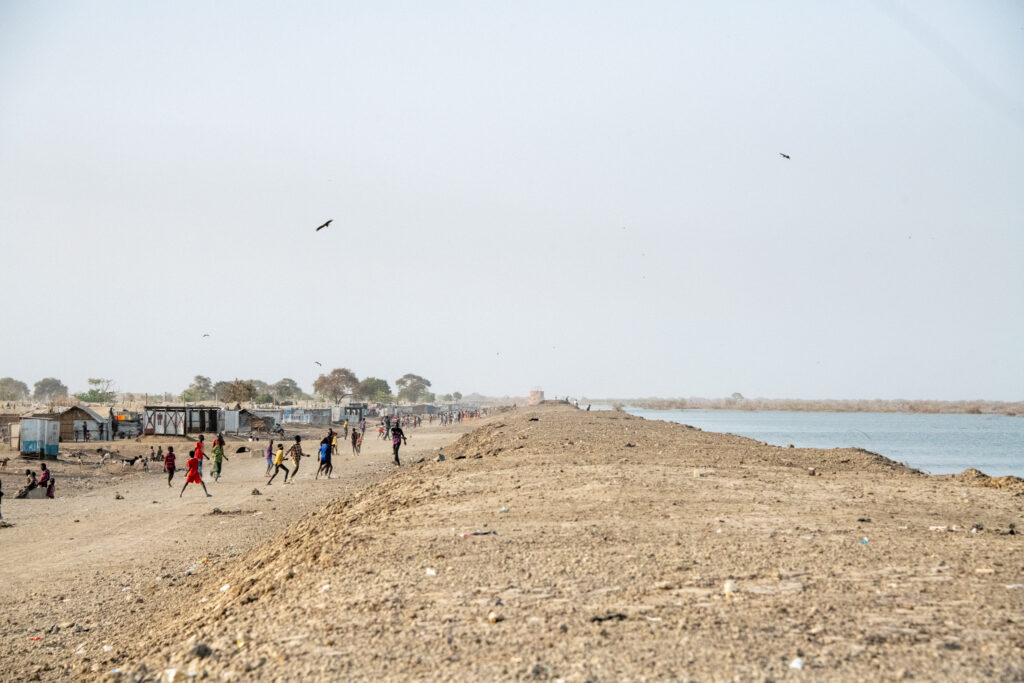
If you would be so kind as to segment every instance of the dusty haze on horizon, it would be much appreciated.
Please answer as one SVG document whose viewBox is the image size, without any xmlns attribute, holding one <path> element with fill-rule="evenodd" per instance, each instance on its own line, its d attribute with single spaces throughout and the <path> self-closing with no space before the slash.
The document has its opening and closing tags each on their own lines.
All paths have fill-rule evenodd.
<svg viewBox="0 0 1024 683">
<path fill-rule="evenodd" d="M 0 5 L 0 242 L 3 246 L 0 373 L 29 383 L 51 375 L 80 392 L 89 377 L 111 377 L 126 391 L 181 391 L 197 373 L 218 379 L 293 377 L 308 392 L 319 371 L 343 366 L 390 381 L 409 371 L 429 377 L 438 393 L 522 394 L 539 385 L 551 396 L 726 396 L 1021 400 L 1024 370 L 1024 5 L 1016 2 L 551 3 L 198 3 L 72 2 L 57 4 L 13 0 Z"/>
</svg>

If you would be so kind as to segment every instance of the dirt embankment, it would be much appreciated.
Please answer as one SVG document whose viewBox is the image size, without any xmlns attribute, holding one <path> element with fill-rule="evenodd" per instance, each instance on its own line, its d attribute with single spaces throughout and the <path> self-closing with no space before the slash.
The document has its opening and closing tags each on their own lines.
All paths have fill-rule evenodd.
<svg viewBox="0 0 1024 683">
<path fill-rule="evenodd" d="M 91 665 L 123 679 L 156 679 L 173 669 L 213 680 L 461 679 L 614 680 L 642 678 L 872 680 L 911 677 L 921 680 L 1019 679 L 1024 673 L 1024 545 L 1019 534 L 1024 496 L 954 478 L 929 477 L 865 451 L 788 449 L 617 413 L 544 408 L 501 414 L 445 450 L 447 460 L 416 463 L 310 514 L 270 541 L 235 558 L 201 567 L 188 582 L 153 597 L 158 609 L 138 618 L 137 637 L 112 643 L 110 653 L 92 657 Z"/>
</svg>

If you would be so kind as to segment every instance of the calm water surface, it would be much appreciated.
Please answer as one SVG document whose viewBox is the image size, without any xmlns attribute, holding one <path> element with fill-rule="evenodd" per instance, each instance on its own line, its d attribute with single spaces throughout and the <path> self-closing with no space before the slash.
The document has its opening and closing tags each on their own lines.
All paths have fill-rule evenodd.
<svg viewBox="0 0 1024 683">
<path fill-rule="evenodd" d="M 972 466 L 991 476 L 1014 475 L 1024 477 L 1024 418 L 993 415 L 951 415 L 929 414 L 699 410 L 649 410 L 627 407 L 628 412 L 648 419 L 669 421 L 692 425 L 706 431 L 729 433 L 748 437 L 775 445 L 819 448 L 860 447 L 933 474 L 958 473 Z"/>
</svg>

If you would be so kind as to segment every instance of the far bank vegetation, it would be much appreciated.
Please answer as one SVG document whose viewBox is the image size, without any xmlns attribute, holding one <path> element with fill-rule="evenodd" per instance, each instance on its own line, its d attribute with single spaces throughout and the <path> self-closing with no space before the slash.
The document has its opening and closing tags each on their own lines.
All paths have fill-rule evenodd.
<svg viewBox="0 0 1024 683">
<path fill-rule="evenodd" d="M 586 399 L 587 402 L 602 403 L 614 406 L 618 409 L 625 406 L 656 410 L 685 409 L 812 412 L 853 412 L 967 414 L 994 414 L 1024 417 L 1024 402 L 1006 402 L 975 400 L 950 401 L 889 399 L 787 399 L 745 398 L 738 394 L 725 398 L 686 398 Z"/>
</svg>

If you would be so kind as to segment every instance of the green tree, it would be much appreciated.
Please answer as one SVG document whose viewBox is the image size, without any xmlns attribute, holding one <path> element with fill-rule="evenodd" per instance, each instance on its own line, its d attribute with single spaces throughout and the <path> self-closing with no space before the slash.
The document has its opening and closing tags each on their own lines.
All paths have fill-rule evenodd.
<svg viewBox="0 0 1024 683">
<path fill-rule="evenodd" d="M 284 378 L 271 386 L 271 391 L 277 401 L 301 397 L 303 393 L 296 381 L 290 378 Z"/>
<path fill-rule="evenodd" d="M 47 401 L 57 398 L 68 396 L 68 389 L 61 381 L 55 378 L 45 378 L 35 383 L 34 388 L 33 396 L 36 400 Z"/>
<path fill-rule="evenodd" d="M 396 381 L 396 385 L 399 389 L 398 394 L 398 400 L 415 404 L 431 385 L 430 381 L 420 376 L 408 372 Z"/>
<path fill-rule="evenodd" d="M 354 395 L 365 400 L 387 402 L 391 397 L 391 390 L 389 385 L 386 380 L 372 377 L 368 377 L 360 382 L 355 390 Z"/>
<path fill-rule="evenodd" d="M 25 383 L 9 377 L 0 378 L 0 400 L 7 401 L 16 401 L 23 400 L 29 396 L 29 388 Z"/>
<path fill-rule="evenodd" d="M 113 381 L 109 379 L 99 378 L 89 378 L 88 382 L 91 388 L 86 392 L 73 395 L 78 399 L 84 402 L 97 403 L 110 403 L 114 401 L 116 397 L 116 393 L 113 389 Z"/>
<path fill-rule="evenodd" d="M 182 393 L 183 400 L 190 402 L 194 402 L 208 400 L 214 397 L 214 389 L 210 377 L 196 375 L 189 387 Z"/>
<path fill-rule="evenodd" d="M 454 400 L 452 394 L 448 393 L 448 394 L 441 395 L 440 400 L 445 403 L 449 403 L 453 401 Z"/>
<path fill-rule="evenodd" d="M 257 388 L 252 380 L 240 380 L 236 379 L 228 385 L 226 400 L 230 402 L 240 403 L 252 401 L 257 393 Z"/>
<path fill-rule="evenodd" d="M 337 403 L 343 398 L 353 393 L 359 384 L 359 380 L 349 368 L 336 368 L 326 375 L 322 374 L 314 381 L 313 390 L 318 394 Z"/>
<path fill-rule="evenodd" d="M 232 382 L 224 381 L 218 381 L 213 386 L 213 394 L 215 399 L 219 401 L 228 401 L 230 392 L 231 392 Z"/>
<path fill-rule="evenodd" d="M 420 398 L 422 402 L 430 404 L 435 403 L 437 399 L 435 394 L 428 391 L 423 394 Z"/>
<path fill-rule="evenodd" d="M 463 397 L 463 395 L 459 392 L 457 391 L 452 393 L 452 396 L 455 402 L 460 401 Z"/>
</svg>

